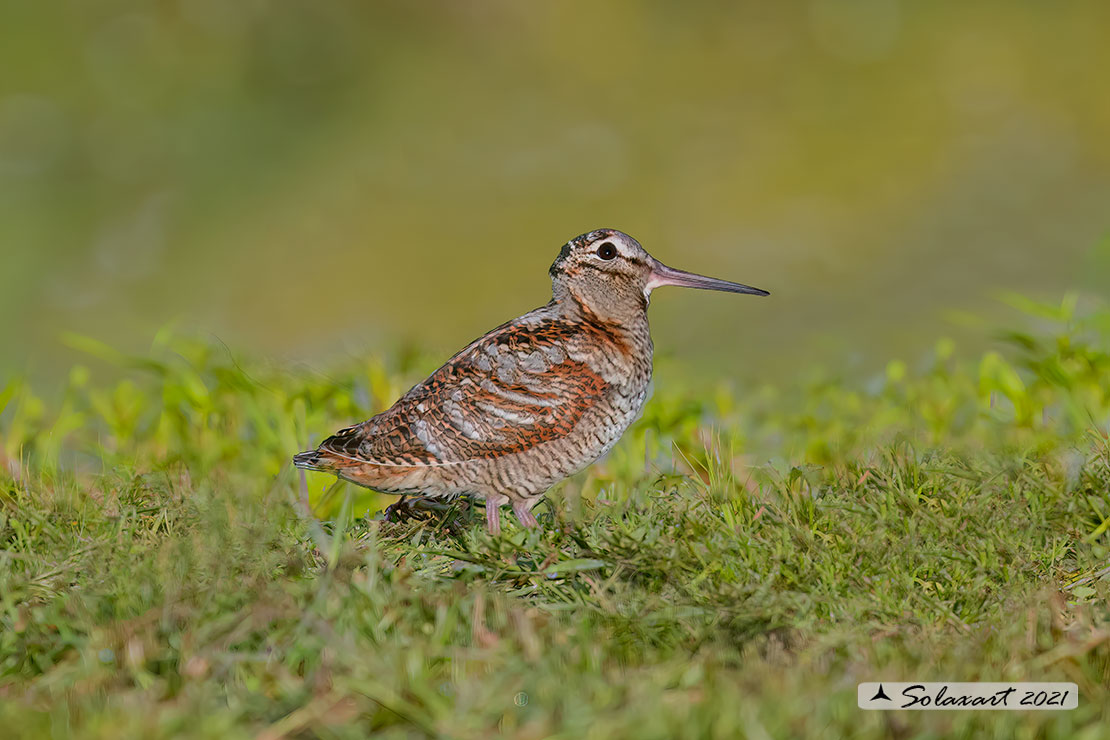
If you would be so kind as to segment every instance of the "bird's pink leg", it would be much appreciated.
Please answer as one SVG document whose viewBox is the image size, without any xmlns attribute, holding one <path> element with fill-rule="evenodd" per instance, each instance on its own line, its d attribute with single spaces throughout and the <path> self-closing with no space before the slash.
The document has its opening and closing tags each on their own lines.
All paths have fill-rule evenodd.
<svg viewBox="0 0 1110 740">
<path fill-rule="evenodd" d="M 531 528 L 538 526 L 538 522 L 530 510 L 538 499 L 528 499 L 513 503 L 513 512 L 518 520 L 524 527 Z"/>
<path fill-rule="evenodd" d="M 491 495 L 486 497 L 486 509 L 487 531 L 492 536 L 498 536 L 501 530 L 500 521 L 500 506 L 507 502 L 507 498 L 499 495 Z"/>
</svg>

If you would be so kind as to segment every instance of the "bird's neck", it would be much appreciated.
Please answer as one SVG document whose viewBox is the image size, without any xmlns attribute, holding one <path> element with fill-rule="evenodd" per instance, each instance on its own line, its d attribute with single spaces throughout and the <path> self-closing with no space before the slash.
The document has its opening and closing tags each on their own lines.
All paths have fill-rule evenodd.
<svg viewBox="0 0 1110 740">
<path fill-rule="evenodd" d="M 648 299 L 642 291 L 634 289 L 630 290 L 623 286 L 613 286 L 613 290 L 580 292 L 569 287 L 556 285 L 553 294 L 553 303 L 559 307 L 559 311 L 570 320 L 591 320 L 604 323 L 639 327 L 647 324 L 647 315 Z"/>
<path fill-rule="evenodd" d="M 650 343 L 650 329 L 646 310 L 647 301 L 637 302 L 587 303 L 568 291 L 562 295 L 556 294 L 548 307 L 564 320 L 573 323 L 587 323 L 601 326 L 624 337 L 630 344 L 638 346 Z"/>
</svg>

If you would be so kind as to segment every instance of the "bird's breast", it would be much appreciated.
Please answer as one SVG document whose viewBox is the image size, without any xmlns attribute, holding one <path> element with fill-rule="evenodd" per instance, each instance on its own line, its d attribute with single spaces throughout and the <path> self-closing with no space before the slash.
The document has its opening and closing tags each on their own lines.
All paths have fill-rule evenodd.
<svg viewBox="0 0 1110 740">
<path fill-rule="evenodd" d="M 647 399 L 652 375 L 652 342 L 646 333 L 631 337 L 594 351 L 589 363 L 594 372 L 606 380 L 604 390 L 595 400 L 593 413 L 584 415 L 576 432 L 578 437 L 587 441 L 583 453 L 592 460 L 610 449 L 641 413 Z"/>
</svg>

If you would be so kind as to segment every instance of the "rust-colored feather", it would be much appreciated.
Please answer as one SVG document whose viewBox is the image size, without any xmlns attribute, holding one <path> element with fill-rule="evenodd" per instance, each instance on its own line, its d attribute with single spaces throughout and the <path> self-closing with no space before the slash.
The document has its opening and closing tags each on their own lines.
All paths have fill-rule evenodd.
<svg viewBox="0 0 1110 740">
<path fill-rule="evenodd" d="M 534 325 L 506 325 L 474 342 L 420 384 L 411 389 L 388 410 L 363 423 L 345 429 L 321 443 L 319 450 L 338 456 L 340 465 L 357 462 L 383 466 L 413 467 L 455 465 L 522 452 L 530 447 L 565 436 L 574 428 L 586 410 L 602 398 L 608 385 L 586 362 L 569 357 L 565 348 L 574 334 L 604 334 L 604 328 L 548 319 Z"/>
</svg>

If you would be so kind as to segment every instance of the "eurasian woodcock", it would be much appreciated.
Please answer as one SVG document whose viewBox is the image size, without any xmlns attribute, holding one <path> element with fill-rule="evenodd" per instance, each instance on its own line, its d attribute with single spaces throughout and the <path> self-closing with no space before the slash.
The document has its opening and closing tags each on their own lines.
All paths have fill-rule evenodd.
<svg viewBox="0 0 1110 740">
<path fill-rule="evenodd" d="M 669 268 L 648 254 L 635 239 L 619 231 L 601 228 L 568 241 L 550 268 L 554 296 L 549 303 L 500 326 L 468 345 L 430 376 L 403 395 L 391 408 L 360 424 L 345 428 L 323 441 L 317 449 L 294 456 L 296 467 L 327 472 L 376 491 L 440 499 L 466 494 L 485 498 L 488 531 L 500 532 L 499 507 L 509 503 L 521 524 L 530 528 L 538 523 L 530 510 L 553 484 L 583 469 L 611 449 L 643 409 L 652 373 L 653 344 L 646 311 L 654 288 L 670 285 L 766 296 L 765 290 Z"/>
</svg>

